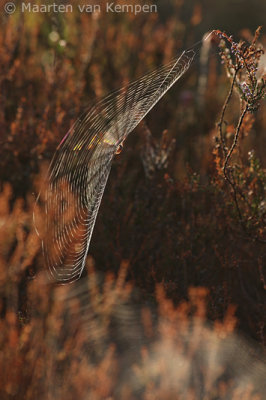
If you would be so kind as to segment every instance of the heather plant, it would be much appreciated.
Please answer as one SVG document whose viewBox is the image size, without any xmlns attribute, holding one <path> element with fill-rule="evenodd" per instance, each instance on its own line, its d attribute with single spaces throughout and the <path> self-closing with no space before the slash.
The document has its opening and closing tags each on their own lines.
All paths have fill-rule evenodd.
<svg viewBox="0 0 266 400">
<path fill-rule="evenodd" d="M 209 291 L 204 288 L 190 288 L 187 300 L 176 306 L 166 295 L 162 284 L 156 287 L 157 305 L 149 303 L 137 307 L 133 300 L 137 294 L 131 284 L 125 281 L 130 266 L 125 260 L 116 279 L 111 273 L 104 278 L 96 272 L 93 260 L 89 258 L 87 265 L 88 276 L 72 285 L 56 286 L 50 284 L 42 272 L 33 279 L 32 275 L 22 284 L 27 295 L 27 309 L 19 312 L 9 299 L 2 310 L 0 342 L 1 348 L 0 359 L 1 399 L 71 399 L 77 396 L 82 399 L 147 399 L 151 398 L 174 399 L 195 399 L 199 397 L 229 399 L 247 398 L 257 400 L 263 398 L 265 369 L 257 348 L 235 335 L 234 331 L 237 321 L 234 307 L 230 306 L 222 320 L 217 320 L 211 326 L 207 320 Z M 1 273 L 3 287 L 13 287 L 12 298 L 20 295 L 20 286 L 17 272 L 13 268 L 5 278 Z M 5 270 L 6 266 L 2 263 L 1 267 Z"/>
<path fill-rule="evenodd" d="M 251 233 L 253 238 L 264 241 L 264 228 L 265 224 L 263 208 L 265 193 L 265 171 L 261 168 L 260 164 L 253 151 L 249 152 L 248 165 L 244 166 L 243 158 L 240 157 L 240 165 L 235 162 L 233 166 L 230 161 L 234 155 L 240 140 L 244 137 L 248 135 L 254 122 L 254 118 L 250 115 L 256 112 L 259 108 L 266 91 L 266 74 L 258 75 L 258 68 L 261 57 L 264 53 L 262 46 L 258 42 L 261 26 L 256 31 L 251 44 L 241 41 L 237 43 L 233 41 L 233 37 L 226 34 L 220 31 L 213 31 L 218 35 L 221 40 L 219 45 L 222 62 L 225 66 L 229 78 L 231 82 L 230 89 L 222 110 L 221 118 L 218 124 L 219 134 L 219 143 L 220 153 L 223 175 L 230 186 L 232 195 L 241 225 L 247 235 Z M 228 141 L 228 129 L 225 118 L 226 112 L 235 89 L 238 93 L 240 105 L 240 114 L 238 122 L 233 129 L 234 133 L 232 139 Z M 260 209 L 260 217 L 258 214 L 258 209 Z M 229 47 L 225 44 L 229 43 Z M 232 126 L 230 128 L 232 132 Z"/>
</svg>

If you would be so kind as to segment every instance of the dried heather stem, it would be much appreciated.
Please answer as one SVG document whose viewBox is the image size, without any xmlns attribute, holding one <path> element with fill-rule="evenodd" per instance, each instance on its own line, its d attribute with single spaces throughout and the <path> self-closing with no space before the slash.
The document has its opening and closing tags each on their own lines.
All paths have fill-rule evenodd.
<svg viewBox="0 0 266 400">
<path fill-rule="evenodd" d="M 223 106 L 221 117 L 219 122 L 218 123 L 218 124 L 222 146 L 224 157 L 226 157 L 226 146 L 225 139 L 223 135 L 222 128 L 224 122 L 224 118 L 226 110 L 232 96 L 233 90 L 235 85 L 237 74 L 239 70 L 239 69 L 240 68 L 236 69 L 234 75 L 231 85 L 230 90 L 227 97 L 225 102 Z"/>
</svg>

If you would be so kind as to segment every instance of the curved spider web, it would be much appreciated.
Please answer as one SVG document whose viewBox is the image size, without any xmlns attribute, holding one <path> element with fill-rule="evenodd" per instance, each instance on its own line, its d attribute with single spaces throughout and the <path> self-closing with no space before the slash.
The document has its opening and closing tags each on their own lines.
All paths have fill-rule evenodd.
<svg viewBox="0 0 266 400">
<path fill-rule="evenodd" d="M 46 265 L 49 269 L 52 276 L 56 281 L 65 282 L 73 281 L 79 278 L 84 267 L 97 214 L 110 171 L 113 158 L 124 140 L 161 98 L 188 69 L 195 55 L 193 50 L 185 51 L 166 66 L 161 67 L 106 97 L 78 119 L 59 145 L 50 165 L 44 188 L 36 201 L 44 206 L 44 216 L 42 223 L 42 234 L 36 226 L 37 233 L 41 236 L 43 252 Z"/>
</svg>

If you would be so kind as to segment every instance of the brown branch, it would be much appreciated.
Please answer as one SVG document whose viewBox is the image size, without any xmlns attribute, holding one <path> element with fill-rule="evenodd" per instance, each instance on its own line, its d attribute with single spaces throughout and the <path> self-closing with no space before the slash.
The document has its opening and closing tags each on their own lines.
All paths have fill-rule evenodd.
<svg viewBox="0 0 266 400">
<path fill-rule="evenodd" d="M 227 174 L 227 172 L 228 164 L 233 153 L 237 145 L 238 140 L 241 127 L 246 114 L 248 110 L 248 106 L 247 103 L 239 119 L 238 125 L 237 125 L 236 129 L 233 143 L 229 151 L 226 156 L 225 162 L 223 168 L 224 175 L 226 179 L 227 180 L 228 180 L 230 184 L 232 184 Z"/>
<path fill-rule="evenodd" d="M 226 146 L 225 139 L 223 135 L 222 128 L 224 122 L 224 118 L 226 110 L 231 98 L 235 84 L 238 71 L 239 71 L 239 69 L 238 67 L 235 71 L 231 85 L 230 90 L 223 106 L 223 107 L 220 119 L 218 123 L 219 130 L 221 143 L 222 143 L 222 146 L 224 157 L 226 157 Z"/>
<path fill-rule="evenodd" d="M 239 205 L 237 195 L 238 195 L 238 191 L 236 186 L 227 172 L 228 168 L 228 165 L 232 155 L 237 145 L 240 131 L 243 121 L 248 110 L 248 106 L 247 103 L 239 119 L 238 125 L 237 125 L 236 129 L 233 143 L 228 153 L 227 153 L 223 168 L 224 177 L 229 183 L 233 190 L 233 197 L 237 210 L 241 224 L 243 229 L 246 230 L 241 211 Z"/>
</svg>

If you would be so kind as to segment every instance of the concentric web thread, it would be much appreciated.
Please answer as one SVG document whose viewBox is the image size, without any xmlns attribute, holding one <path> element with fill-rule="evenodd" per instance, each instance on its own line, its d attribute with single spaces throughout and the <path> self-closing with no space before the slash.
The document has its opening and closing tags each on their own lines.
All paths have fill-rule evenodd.
<svg viewBox="0 0 266 400">
<path fill-rule="evenodd" d="M 162 97 L 188 69 L 195 55 L 194 50 L 187 50 L 167 65 L 159 68 L 121 89 L 107 96 L 79 118 L 71 128 L 58 147 L 49 168 L 43 188 L 37 199 L 34 215 L 34 219 L 36 230 L 42 241 L 42 247 L 46 266 L 49 270 L 53 279 L 62 283 L 74 281 L 80 277 L 84 268 L 91 238 L 97 214 L 110 171 L 113 158 L 128 135 L 140 122 Z M 43 216 L 37 215 L 39 209 L 43 209 Z"/>
</svg>

